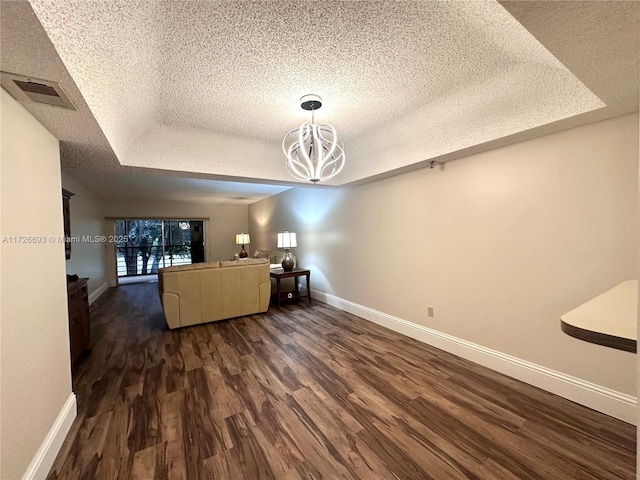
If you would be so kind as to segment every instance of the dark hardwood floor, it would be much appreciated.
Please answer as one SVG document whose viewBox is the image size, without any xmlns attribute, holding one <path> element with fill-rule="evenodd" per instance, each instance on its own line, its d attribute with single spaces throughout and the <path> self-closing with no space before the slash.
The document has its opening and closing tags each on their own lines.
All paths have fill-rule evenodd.
<svg viewBox="0 0 640 480">
<path fill-rule="evenodd" d="M 317 302 L 271 308 L 268 313 L 172 331 L 166 329 L 155 284 L 137 284 L 113 289 L 102 297 L 92 315 L 92 352 L 79 367 L 73 382 L 79 405 L 79 413 L 50 473 L 48 479 L 228 479 L 232 480 L 293 479 L 635 479 L 635 427 L 578 405 Z"/>
</svg>

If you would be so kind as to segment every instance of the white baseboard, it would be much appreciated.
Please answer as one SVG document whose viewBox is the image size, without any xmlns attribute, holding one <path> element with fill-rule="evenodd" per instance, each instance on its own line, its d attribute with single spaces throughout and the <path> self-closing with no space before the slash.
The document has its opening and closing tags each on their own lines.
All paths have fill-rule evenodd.
<svg viewBox="0 0 640 480">
<path fill-rule="evenodd" d="M 636 425 L 638 415 L 637 398 L 518 358 L 482 346 L 372 309 L 324 292 L 312 290 L 312 297 L 338 308 L 417 340 L 514 378 L 631 424 Z"/>
<path fill-rule="evenodd" d="M 110 288 L 110 287 L 109 283 L 105 282 L 88 296 L 89 305 L 90 304 L 94 303 L 102 294 Z"/>
<path fill-rule="evenodd" d="M 52 426 L 23 476 L 21 480 L 38 480 L 46 478 L 65 439 L 77 414 L 76 395 L 72 392 L 65 403 Z"/>
</svg>

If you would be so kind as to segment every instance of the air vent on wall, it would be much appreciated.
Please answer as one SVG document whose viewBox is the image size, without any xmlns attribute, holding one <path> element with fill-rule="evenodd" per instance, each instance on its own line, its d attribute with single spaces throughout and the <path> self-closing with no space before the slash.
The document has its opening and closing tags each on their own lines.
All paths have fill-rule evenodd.
<svg viewBox="0 0 640 480">
<path fill-rule="evenodd" d="M 50 81 L 23 76 L 5 72 L 1 72 L 2 78 L 2 86 L 17 99 L 20 100 L 16 94 L 18 89 L 29 99 L 33 102 L 71 110 L 77 110 L 73 103 L 58 83 Z"/>
</svg>

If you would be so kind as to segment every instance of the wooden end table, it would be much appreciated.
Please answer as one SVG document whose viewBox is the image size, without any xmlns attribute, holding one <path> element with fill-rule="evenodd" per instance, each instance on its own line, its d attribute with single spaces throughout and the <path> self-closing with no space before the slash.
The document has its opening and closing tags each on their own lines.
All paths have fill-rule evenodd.
<svg viewBox="0 0 640 480">
<path fill-rule="evenodd" d="M 285 271 L 281 268 L 270 270 L 270 276 L 276 280 L 276 294 L 278 307 L 281 307 L 281 300 L 285 300 L 299 298 L 305 296 L 308 298 L 309 306 L 311 303 L 310 278 L 310 270 L 306 269 L 296 268 L 290 271 Z M 282 292 L 281 285 L 281 280 L 284 278 L 294 278 L 295 291 L 291 292 Z M 300 290 L 298 280 L 302 276 L 306 276 L 306 294 L 303 294 Z"/>
</svg>

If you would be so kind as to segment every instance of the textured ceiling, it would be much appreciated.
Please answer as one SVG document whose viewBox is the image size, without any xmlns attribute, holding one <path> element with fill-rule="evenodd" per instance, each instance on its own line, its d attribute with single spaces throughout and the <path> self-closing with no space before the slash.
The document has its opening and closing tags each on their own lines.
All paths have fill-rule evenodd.
<svg viewBox="0 0 640 480">
<path fill-rule="evenodd" d="M 161 175 L 157 173 L 141 172 L 136 173 L 126 172 L 102 172 L 96 176 L 94 171 L 86 169 L 64 169 L 66 173 L 93 191 L 98 192 L 105 198 L 124 199 L 170 200 L 175 201 L 235 204 L 250 204 L 262 198 L 280 193 L 290 188 L 283 186 L 213 180 L 201 178 L 186 178 Z"/>
<path fill-rule="evenodd" d="M 272 1 L 264 2 L 212 1 L 101 1 L 33 0 L 29 2 L 2 1 L 2 69 L 61 82 L 81 111 L 64 113 L 26 105 L 62 142 L 63 163 L 69 167 L 139 173 L 148 168 L 174 176 L 183 175 L 249 182 L 294 184 L 285 172 L 280 143 L 285 133 L 310 118 L 297 105 L 300 95 L 317 92 L 325 101 L 315 120 L 333 123 L 345 141 L 347 165 L 335 184 L 351 183 L 423 165 L 431 159 L 446 160 L 476 148 L 486 148 L 557 127 L 563 128 L 637 110 L 637 49 L 638 7 L 631 2 L 565 2 L 427 1 L 385 2 Z M 616 73 L 617 87 L 609 78 Z"/>
</svg>

